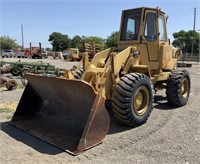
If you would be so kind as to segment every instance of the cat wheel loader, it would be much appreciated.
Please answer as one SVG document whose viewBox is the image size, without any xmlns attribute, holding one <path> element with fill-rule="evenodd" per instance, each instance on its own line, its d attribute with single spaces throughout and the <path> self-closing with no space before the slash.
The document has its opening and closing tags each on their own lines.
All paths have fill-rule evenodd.
<svg viewBox="0 0 200 164">
<path fill-rule="evenodd" d="M 187 70 L 176 70 L 176 60 L 181 56 L 181 51 L 171 46 L 168 40 L 166 24 L 167 20 L 167 15 L 158 8 L 136 8 L 122 11 L 119 42 L 117 48 L 109 48 L 96 54 L 90 63 L 86 53 L 82 60 L 82 64 L 83 70 L 78 70 L 79 75 L 73 76 L 70 70 L 66 70 L 66 77 L 59 77 L 27 73 L 26 76 L 28 83 L 21 98 L 16 111 L 11 121 L 13 125 L 64 150 L 76 155 L 102 142 L 109 129 L 110 122 L 110 118 L 105 106 L 105 100 L 112 100 L 112 106 L 113 112 L 117 120 L 123 124 L 134 127 L 140 126 L 146 122 L 153 108 L 154 91 L 166 89 L 166 98 L 169 104 L 179 107 L 185 105 L 188 101 L 190 90 L 190 76 Z"/>
</svg>

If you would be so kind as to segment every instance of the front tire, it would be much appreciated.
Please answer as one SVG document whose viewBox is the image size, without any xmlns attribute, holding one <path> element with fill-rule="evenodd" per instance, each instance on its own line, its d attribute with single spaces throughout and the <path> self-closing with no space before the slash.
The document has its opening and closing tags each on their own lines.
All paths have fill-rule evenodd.
<svg viewBox="0 0 200 164">
<path fill-rule="evenodd" d="M 153 86 L 150 79 L 145 75 L 143 74 L 135 73 L 131 73 L 122 77 L 119 82 L 116 86 L 113 94 L 112 101 L 112 106 L 114 114 L 117 120 L 121 122 L 123 124 L 128 125 L 134 127 L 140 126 L 146 122 L 153 108 L 152 104 L 153 102 Z"/>
<path fill-rule="evenodd" d="M 172 71 L 168 78 L 167 82 L 166 93 L 167 100 L 169 104 L 175 106 L 180 107 L 186 105 L 188 101 L 190 93 L 190 85 L 191 85 L 189 72 L 186 70 L 176 70 Z"/>
</svg>

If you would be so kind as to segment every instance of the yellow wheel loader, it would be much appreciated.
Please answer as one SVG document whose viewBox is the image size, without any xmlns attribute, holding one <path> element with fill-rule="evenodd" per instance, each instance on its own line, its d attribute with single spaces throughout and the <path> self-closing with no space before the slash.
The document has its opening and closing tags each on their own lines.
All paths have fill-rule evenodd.
<svg viewBox="0 0 200 164">
<path fill-rule="evenodd" d="M 137 8 L 122 11 L 119 42 L 117 48 L 110 48 L 96 54 L 90 63 L 87 54 L 83 55 L 82 62 L 83 71 L 77 70 L 78 74 L 73 76 L 70 71 L 66 70 L 66 77 L 59 77 L 44 75 L 38 75 L 27 73 L 26 78 L 28 82 L 15 113 L 11 121 L 13 125 L 64 150 L 76 155 L 102 142 L 109 129 L 110 122 L 110 118 L 105 106 L 105 100 L 112 100 L 112 106 L 113 112 L 117 120 L 126 125 L 134 127 L 144 124 L 147 120 L 153 108 L 153 104 L 154 90 L 166 89 L 166 97 L 169 104 L 179 107 L 185 105 L 188 100 L 190 92 L 190 77 L 188 71 L 184 70 L 176 70 L 176 62 L 182 52 L 170 45 L 168 39 L 166 26 L 167 18 L 166 14 L 158 8 Z"/>
</svg>

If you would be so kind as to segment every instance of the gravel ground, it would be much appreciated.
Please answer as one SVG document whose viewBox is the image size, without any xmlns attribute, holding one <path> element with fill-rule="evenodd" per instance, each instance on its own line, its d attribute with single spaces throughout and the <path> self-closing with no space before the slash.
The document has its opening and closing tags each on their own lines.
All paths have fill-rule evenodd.
<svg viewBox="0 0 200 164">
<path fill-rule="evenodd" d="M 0 105 L 4 104 L 11 107 L 9 111 L 1 111 L 2 107 L 0 106 L 0 120 L 1 124 L 0 139 L 0 164 L 20 164 L 22 163 L 27 164 L 31 163 L 39 164 L 52 163 L 56 164 L 65 163 L 122 163 L 169 163 L 192 164 L 196 164 L 200 163 L 200 100 L 200 66 L 195 66 L 187 69 L 190 72 L 192 84 L 190 99 L 186 106 L 179 108 L 173 108 L 167 105 L 165 98 L 165 91 L 159 91 L 155 97 L 156 101 L 153 105 L 154 109 L 151 114 L 146 124 L 137 128 L 128 128 L 118 123 L 111 114 L 111 124 L 109 132 L 103 143 L 89 150 L 78 156 L 73 156 L 55 147 L 9 125 L 5 120 L 9 120 L 11 118 L 14 111 L 12 106 L 16 106 L 24 89 L 25 88 L 21 85 L 14 91 L 8 91 L 4 88 L 0 88 Z M 75 63 L 67 63 L 63 60 L 42 59 L 43 61 L 51 63 L 61 68 L 71 68 Z M 22 59 L 29 62 L 32 59 Z M 15 61 L 18 59 L 6 59 L 9 60 Z M 20 83 L 19 78 L 18 81 Z"/>
</svg>

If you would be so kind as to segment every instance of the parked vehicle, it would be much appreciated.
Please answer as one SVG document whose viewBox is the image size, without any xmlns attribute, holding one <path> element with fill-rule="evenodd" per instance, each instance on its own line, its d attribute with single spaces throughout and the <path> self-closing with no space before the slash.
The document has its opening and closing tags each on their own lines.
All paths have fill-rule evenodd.
<svg viewBox="0 0 200 164">
<path fill-rule="evenodd" d="M 31 52 L 31 57 L 34 59 L 38 59 L 47 58 L 48 56 L 47 57 L 47 52 L 44 51 L 44 48 L 41 48 L 41 43 L 39 43 L 39 47 L 34 47 L 30 46 Z"/>
<path fill-rule="evenodd" d="M 33 59 L 38 59 L 47 58 L 48 56 L 47 57 L 47 52 L 40 51 L 38 48 L 37 52 L 33 52 L 31 56 Z"/>
<path fill-rule="evenodd" d="M 69 54 L 68 50 L 64 50 L 62 54 L 63 54 L 63 58 L 66 60 L 69 56 Z"/>
<path fill-rule="evenodd" d="M 5 58 L 15 57 L 15 52 L 14 54 L 13 50 L 4 50 L 5 51 L 2 51 L 1 55 L 4 59 Z"/>
<path fill-rule="evenodd" d="M 29 50 L 17 50 L 16 53 L 16 57 L 21 58 L 27 58 L 31 56 L 31 54 Z"/>
<path fill-rule="evenodd" d="M 80 59 L 79 50 L 78 48 L 70 48 L 67 50 L 68 54 L 68 55 L 66 59 L 70 61 L 80 61 L 81 57 Z"/>
<path fill-rule="evenodd" d="M 57 52 L 53 52 L 53 53 L 52 57 L 55 59 L 57 58 L 62 59 L 63 57 L 63 56 L 62 52 L 58 51 Z"/>
</svg>

